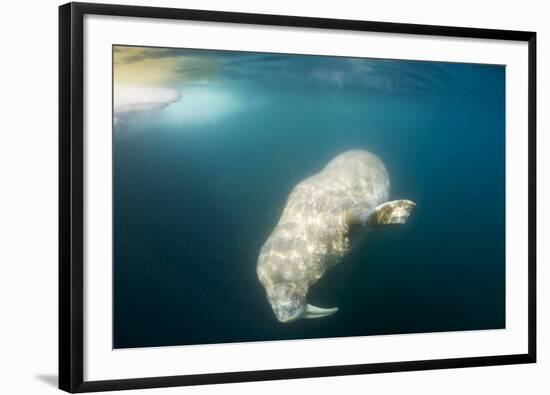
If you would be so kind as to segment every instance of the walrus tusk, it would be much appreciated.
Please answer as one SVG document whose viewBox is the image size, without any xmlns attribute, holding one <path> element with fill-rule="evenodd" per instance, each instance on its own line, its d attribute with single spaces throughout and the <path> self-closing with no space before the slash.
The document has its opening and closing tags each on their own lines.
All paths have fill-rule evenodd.
<svg viewBox="0 0 550 395">
<path fill-rule="evenodd" d="M 318 307 L 308 304 L 305 309 L 302 318 L 319 318 L 334 314 L 338 311 L 338 307 L 330 308 L 322 308 Z"/>
</svg>

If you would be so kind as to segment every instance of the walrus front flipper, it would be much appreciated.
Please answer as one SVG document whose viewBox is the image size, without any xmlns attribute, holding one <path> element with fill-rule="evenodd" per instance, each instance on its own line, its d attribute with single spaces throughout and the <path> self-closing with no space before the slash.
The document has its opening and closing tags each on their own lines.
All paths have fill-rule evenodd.
<svg viewBox="0 0 550 395">
<path fill-rule="evenodd" d="M 379 226 L 395 224 L 405 224 L 412 210 L 416 205 L 415 203 L 409 200 L 395 200 L 393 201 L 387 202 L 377 207 L 374 211 L 370 213 L 366 219 L 366 225 L 371 226 Z"/>
<path fill-rule="evenodd" d="M 350 231 L 355 229 L 359 226 L 366 226 L 373 227 L 396 224 L 405 224 L 412 210 L 416 205 L 415 203 L 409 200 L 395 200 L 380 205 L 373 210 L 368 212 L 362 212 L 356 209 L 349 210 L 345 214 L 345 219 L 348 225 Z"/>
</svg>

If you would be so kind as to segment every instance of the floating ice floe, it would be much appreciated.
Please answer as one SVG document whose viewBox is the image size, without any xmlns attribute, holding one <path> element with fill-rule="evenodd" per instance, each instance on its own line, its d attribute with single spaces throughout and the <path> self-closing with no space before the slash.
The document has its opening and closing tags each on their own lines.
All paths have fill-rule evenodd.
<svg viewBox="0 0 550 395">
<path fill-rule="evenodd" d="M 128 113 L 151 110 L 163 108 L 171 104 L 180 100 L 181 96 L 176 89 L 164 87 L 144 86 L 115 86 L 113 99 L 115 122 L 116 123 L 120 117 Z"/>
</svg>

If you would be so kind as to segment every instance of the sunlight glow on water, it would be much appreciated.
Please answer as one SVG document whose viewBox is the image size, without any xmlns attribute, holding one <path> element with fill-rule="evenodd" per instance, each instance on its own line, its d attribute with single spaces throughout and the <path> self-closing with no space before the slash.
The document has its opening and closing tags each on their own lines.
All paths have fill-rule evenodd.
<svg viewBox="0 0 550 395">
<path fill-rule="evenodd" d="M 171 105 L 163 112 L 162 121 L 170 125 L 176 126 L 179 124 L 194 124 L 198 123 L 205 124 L 214 123 L 221 120 L 226 116 L 244 110 L 245 108 L 236 95 L 232 93 L 230 89 L 225 90 L 223 87 L 212 87 L 207 85 L 203 86 L 186 86 L 181 89 L 181 93 L 182 97 L 180 101 Z"/>
</svg>

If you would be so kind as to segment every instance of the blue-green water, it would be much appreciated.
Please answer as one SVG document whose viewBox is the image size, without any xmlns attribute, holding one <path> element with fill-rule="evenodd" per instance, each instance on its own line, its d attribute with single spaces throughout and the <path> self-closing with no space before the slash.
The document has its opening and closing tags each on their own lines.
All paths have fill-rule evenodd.
<svg viewBox="0 0 550 395">
<path fill-rule="evenodd" d="M 215 74 L 204 76 L 204 61 L 178 74 L 182 79 L 171 83 L 181 94 L 181 100 L 160 109 L 128 113 L 116 121 L 114 132 L 114 340 L 115 348 L 429 332 L 502 328 L 505 322 L 505 252 L 504 248 L 505 170 L 505 70 L 504 66 L 180 50 L 170 54 L 215 62 Z M 406 226 L 378 229 L 310 290 L 308 302 L 323 307 L 339 306 L 338 313 L 326 318 L 283 323 L 277 322 L 256 275 L 256 262 L 261 246 L 275 226 L 293 185 L 318 171 L 338 153 L 357 148 L 369 150 L 383 159 L 391 178 L 391 199 L 411 199 L 418 204 Z"/>
</svg>

